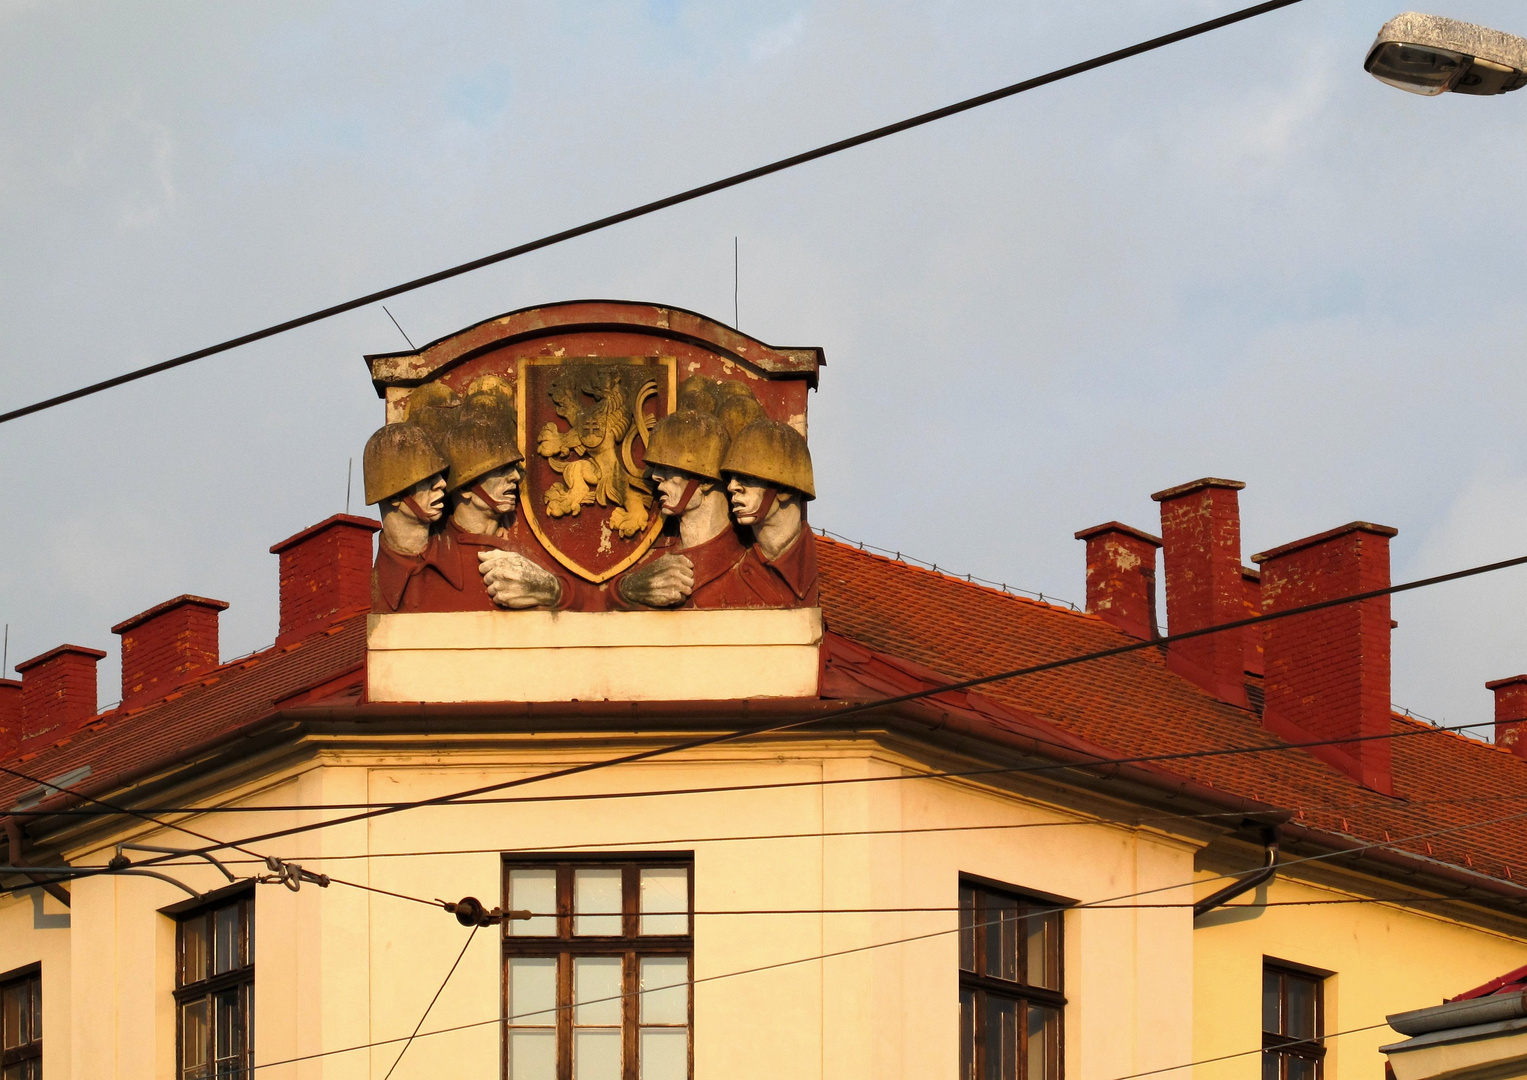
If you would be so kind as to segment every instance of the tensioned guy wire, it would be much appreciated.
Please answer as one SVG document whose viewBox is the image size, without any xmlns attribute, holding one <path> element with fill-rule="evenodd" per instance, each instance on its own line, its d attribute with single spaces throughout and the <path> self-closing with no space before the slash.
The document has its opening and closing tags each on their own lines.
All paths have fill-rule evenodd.
<svg viewBox="0 0 1527 1080">
<path fill-rule="evenodd" d="M 402 294 L 688 202 L 955 115 L 1271 12 L 1298 3 L 1303 0 L 1271 0 L 1210 20 L 943 107 L 849 137 L 516 246 L 352 299 L 47 399 L 0 414 L 0 423 L 5 423 L 363 307 Z"/>
</svg>

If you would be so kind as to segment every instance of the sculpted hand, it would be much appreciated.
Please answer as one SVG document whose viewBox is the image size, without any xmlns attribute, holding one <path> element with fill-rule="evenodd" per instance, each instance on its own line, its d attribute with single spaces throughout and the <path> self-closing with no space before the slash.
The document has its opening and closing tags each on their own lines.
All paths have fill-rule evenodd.
<svg viewBox="0 0 1527 1080">
<path fill-rule="evenodd" d="M 555 605 L 561 600 L 561 584 L 555 576 L 518 553 L 499 550 L 479 552 L 480 571 L 489 595 L 496 605 L 513 610 Z"/>
<path fill-rule="evenodd" d="M 683 603 L 694 590 L 693 564 L 685 555 L 663 555 L 647 566 L 627 574 L 620 581 L 619 590 L 622 597 L 630 602 L 652 607 L 671 607 Z"/>
</svg>

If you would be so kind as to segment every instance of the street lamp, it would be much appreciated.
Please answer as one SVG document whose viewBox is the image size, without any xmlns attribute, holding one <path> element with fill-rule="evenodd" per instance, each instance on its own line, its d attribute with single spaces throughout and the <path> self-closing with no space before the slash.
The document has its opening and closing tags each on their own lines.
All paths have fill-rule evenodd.
<svg viewBox="0 0 1527 1080">
<path fill-rule="evenodd" d="M 1434 96 L 1448 91 L 1476 95 L 1501 94 L 1527 86 L 1527 39 L 1482 27 L 1432 15 L 1405 13 L 1389 21 L 1381 29 L 1365 60 L 1365 69 L 1385 83 L 1416 94 Z"/>
</svg>

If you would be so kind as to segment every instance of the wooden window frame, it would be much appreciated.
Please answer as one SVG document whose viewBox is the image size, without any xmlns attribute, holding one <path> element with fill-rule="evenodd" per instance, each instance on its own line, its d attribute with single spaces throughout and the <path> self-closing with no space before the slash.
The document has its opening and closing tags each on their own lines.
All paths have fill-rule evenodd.
<svg viewBox="0 0 1527 1080">
<path fill-rule="evenodd" d="M 19 984 L 35 984 L 34 999 L 34 1032 L 40 1027 L 42 1002 L 41 983 L 41 963 L 34 963 L 0 974 L 0 992 Z M 40 1035 L 27 1043 L 4 1051 L 3 1031 L 0 1031 L 0 1071 L 36 1061 L 35 1076 L 40 1078 L 42 1074 L 43 1041 Z M 0 1027 L 3 1027 L 3 1015 L 0 1015 Z"/>
<path fill-rule="evenodd" d="M 500 970 L 501 1014 L 506 1018 L 501 1029 L 501 1076 L 507 1080 L 509 1073 L 509 959 L 517 957 L 557 957 L 557 1080 L 572 1078 L 572 975 L 574 958 L 614 956 L 622 957 L 622 1080 L 639 1080 L 640 997 L 639 992 L 640 958 L 680 955 L 689 959 L 687 1026 L 687 1077 L 694 1077 L 694 861 L 692 852 L 504 854 L 502 858 L 502 902 L 506 911 L 510 908 L 510 870 L 553 869 L 557 871 L 557 932 L 555 936 L 513 936 L 513 921 L 504 921 Z M 622 932 L 618 935 L 574 935 L 573 871 L 582 868 L 622 869 Z M 640 935 L 640 869 L 681 868 L 687 870 L 689 933 L 681 935 Z"/>
<path fill-rule="evenodd" d="M 1052 894 L 1028 890 L 981 876 L 961 874 L 959 878 L 959 949 L 961 957 L 959 971 L 962 1013 L 966 992 L 973 994 L 968 1032 L 974 1042 L 968 1062 L 972 1074 L 979 1080 L 986 1076 L 984 1021 L 988 996 L 1017 1003 L 1020 1009 L 1032 1005 L 1055 1010 L 1059 1019 L 1056 1046 L 1055 1078 L 1064 1080 L 1065 1048 L 1065 982 L 1064 915 L 1054 909 L 1068 907 L 1076 901 Z M 1027 939 L 1023 937 L 1018 956 L 1019 981 L 1008 980 L 985 973 L 987 920 L 982 919 L 982 894 L 993 894 L 1019 905 L 1018 921 L 1024 920 L 1023 908 L 1038 909 L 1058 914 L 1054 947 L 1055 989 L 1027 983 Z M 1015 1052 L 1020 1074 L 1027 1069 L 1028 1045 L 1027 1024 L 1022 1022 Z M 968 931 L 963 893 L 968 889 L 974 892 L 970 927 Z M 966 1020 L 962 1014 L 960 1031 L 962 1066 L 965 1062 Z M 963 957 L 968 939 L 974 970 L 964 968 Z"/>
<path fill-rule="evenodd" d="M 209 1080 L 218 1077 L 216 1051 L 216 997 L 231 989 L 240 991 L 243 1064 L 232 1074 L 235 1078 L 253 1076 L 255 963 L 254 959 L 255 893 L 253 887 L 243 886 L 211 893 L 202 901 L 178 904 L 164 911 L 176 921 L 175 946 L 175 1036 L 176 1080 L 186 1079 L 184 1016 L 184 1006 L 199 999 L 207 1001 L 209 1043 L 203 1076 Z M 239 947 L 245 962 L 224 973 L 209 973 L 205 978 L 187 982 L 185 964 L 185 926 L 198 919 L 206 921 L 208 966 L 213 964 L 216 928 L 215 914 L 231 906 L 239 909 Z"/>
<path fill-rule="evenodd" d="M 1333 972 L 1264 956 L 1262 968 L 1263 983 L 1269 974 L 1275 974 L 1280 978 L 1278 1020 L 1280 1028 L 1284 1026 L 1287 1013 L 1287 980 L 1291 977 L 1314 987 L 1314 1038 L 1292 1041 L 1286 1031 L 1267 1031 L 1265 1012 L 1262 1020 L 1263 1032 L 1262 1039 L 1265 1071 L 1266 1056 L 1270 1054 L 1278 1061 L 1278 1080 L 1285 1080 L 1287 1073 L 1285 1058 L 1296 1058 L 1310 1062 L 1313 1067 L 1313 1080 L 1323 1080 L 1326 1049 L 1324 1045 L 1325 1011 L 1325 982 Z"/>
</svg>

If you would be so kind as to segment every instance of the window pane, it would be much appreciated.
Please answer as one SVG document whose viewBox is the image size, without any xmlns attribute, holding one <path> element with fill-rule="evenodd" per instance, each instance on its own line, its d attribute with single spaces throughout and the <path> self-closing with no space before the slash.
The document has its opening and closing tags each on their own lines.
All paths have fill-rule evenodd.
<svg viewBox="0 0 1527 1080">
<path fill-rule="evenodd" d="M 1053 912 L 1028 918 L 1025 923 L 1027 958 L 1026 982 L 1030 985 L 1059 990 L 1060 981 L 1059 964 L 1060 913 Z"/>
<path fill-rule="evenodd" d="M 1277 1034 L 1282 1032 L 1280 1021 L 1280 1002 L 1281 978 L 1277 972 L 1264 969 L 1262 1000 L 1262 1027 L 1264 1032 Z"/>
<path fill-rule="evenodd" d="M 213 971 L 217 974 L 221 974 L 241 966 L 239 960 L 239 921 L 238 904 L 214 912 L 214 930 Z"/>
<path fill-rule="evenodd" d="M 29 1010 L 29 998 L 26 983 L 6 987 L 0 995 L 3 1002 L 0 1006 L 0 1028 L 3 1028 L 3 1049 L 10 1049 L 30 1041 L 24 1033 L 26 1026 L 26 1014 Z"/>
<path fill-rule="evenodd" d="M 1025 1080 L 1058 1080 L 1060 1073 L 1060 1054 L 1059 1039 L 1061 1020 L 1058 1010 L 1029 1006 L 1028 1011 L 1026 1069 Z"/>
<path fill-rule="evenodd" d="M 648 957 L 640 960 L 640 1024 L 669 1024 L 688 1025 L 688 990 L 689 962 L 687 957 Z"/>
<path fill-rule="evenodd" d="M 984 929 L 986 945 L 984 974 L 1014 982 L 1019 979 L 1018 958 L 1018 905 L 1014 899 L 984 892 Z"/>
<path fill-rule="evenodd" d="M 214 1053 L 219 1064 L 235 1060 L 241 1055 L 241 1010 L 239 1004 L 240 992 L 237 988 L 217 993 L 214 1002 Z"/>
<path fill-rule="evenodd" d="M 961 887 L 959 891 L 959 965 L 961 970 L 975 972 L 975 891 L 968 887 Z"/>
<path fill-rule="evenodd" d="M 182 1008 L 182 1047 L 181 1060 L 184 1076 L 189 1078 L 206 1076 L 209 1029 L 208 1002 L 205 998 L 185 1004 Z"/>
<path fill-rule="evenodd" d="M 960 994 L 960 1065 L 958 1080 L 977 1080 L 975 1073 L 976 1047 L 975 1014 L 976 1008 L 974 991 L 962 990 Z"/>
<path fill-rule="evenodd" d="M 29 1029 L 24 1037 L 33 1042 L 41 1040 L 42 1036 L 41 977 L 38 975 L 29 980 L 30 994 L 29 1021 Z"/>
<path fill-rule="evenodd" d="M 557 997 L 557 959 L 553 957 L 517 957 L 509 959 L 509 1022 L 516 1025 L 532 1026 L 555 1025 Z"/>
<path fill-rule="evenodd" d="M 180 924 L 182 947 L 182 986 L 204 980 L 208 974 L 207 920 L 205 916 L 197 916 Z"/>
<path fill-rule="evenodd" d="M 684 868 L 651 868 L 641 870 L 639 880 L 640 923 L 639 932 L 644 935 L 668 934 L 681 935 L 689 933 L 689 919 L 688 870 Z"/>
<path fill-rule="evenodd" d="M 575 1029 L 573 1036 L 573 1050 L 574 1080 L 621 1080 L 621 1034 L 619 1029 Z"/>
<path fill-rule="evenodd" d="M 1316 1061 L 1292 1055 L 1284 1055 L 1287 1080 L 1315 1080 L 1317 1068 Z"/>
<path fill-rule="evenodd" d="M 1287 1036 L 1299 1039 L 1312 1039 L 1316 1037 L 1315 1015 L 1318 983 L 1291 975 L 1284 978 L 1287 998 L 1285 1023 Z"/>
<path fill-rule="evenodd" d="M 1262 1080 L 1279 1080 L 1279 1055 L 1272 1053 L 1264 1053 L 1262 1057 Z"/>
<path fill-rule="evenodd" d="M 538 917 L 525 921 L 511 921 L 509 933 L 514 936 L 557 936 L 556 869 L 518 869 L 510 871 L 510 909 L 534 911 Z"/>
<path fill-rule="evenodd" d="M 985 1080 L 1018 1080 L 1018 1003 L 988 995 L 986 1001 L 984 1042 L 985 1060 Z"/>
<path fill-rule="evenodd" d="M 574 871 L 574 933 L 578 935 L 619 936 L 622 932 L 622 871 L 618 868 L 582 868 Z"/>
<path fill-rule="evenodd" d="M 643 1029 L 640 1034 L 640 1080 L 688 1080 L 688 1032 L 686 1028 Z"/>
<path fill-rule="evenodd" d="M 574 1025 L 620 1025 L 622 1021 L 621 978 L 623 961 L 618 957 L 584 958 L 574 959 Z"/>
<path fill-rule="evenodd" d="M 556 1034 L 554 1030 L 541 1031 L 511 1030 L 509 1034 L 509 1080 L 556 1080 Z"/>
</svg>

